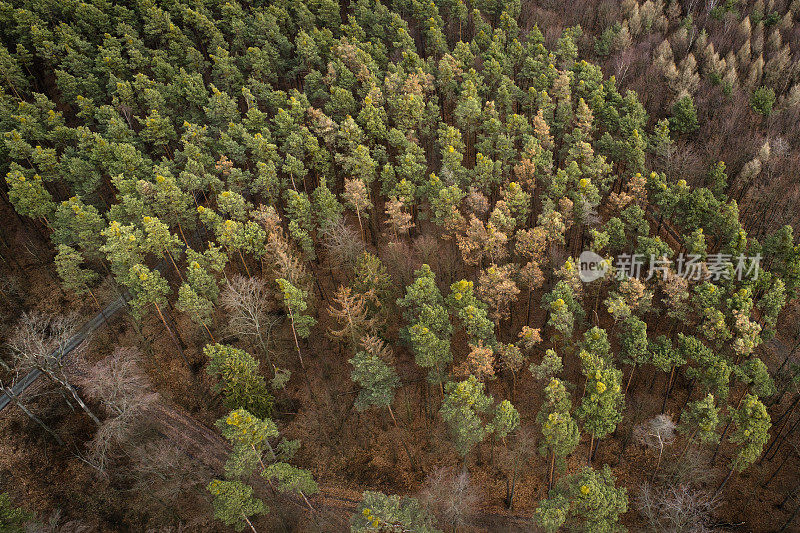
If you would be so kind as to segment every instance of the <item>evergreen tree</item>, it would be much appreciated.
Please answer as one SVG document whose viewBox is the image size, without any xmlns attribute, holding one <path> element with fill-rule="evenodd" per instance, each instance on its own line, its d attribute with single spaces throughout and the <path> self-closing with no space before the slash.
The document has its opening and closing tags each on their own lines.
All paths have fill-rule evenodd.
<svg viewBox="0 0 800 533">
<path fill-rule="evenodd" d="M 71 247 L 61 243 L 58 247 L 58 252 L 54 259 L 56 270 L 60 278 L 65 289 L 73 291 L 78 295 L 89 293 L 98 308 L 99 304 L 90 287 L 99 277 L 97 273 L 90 269 L 86 269 L 81 267 L 84 262 L 84 258 L 78 251 Z"/>
<path fill-rule="evenodd" d="M 680 134 L 685 134 L 692 133 L 697 130 L 699 126 L 692 96 L 686 95 L 676 101 L 672 108 L 672 115 L 669 123 L 670 131 Z"/>
<path fill-rule="evenodd" d="M 208 344 L 203 351 L 204 355 L 208 360 L 207 372 L 212 375 L 219 376 L 220 382 L 217 386 L 217 390 L 223 394 L 225 406 L 229 409 L 245 409 L 252 412 L 261 417 L 266 417 L 270 415 L 273 403 L 273 399 L 268 390 L 264 378 L 260 375 L 258 370 L 259 364 L 251 355 L 244 351 L 230 346 L 219 344 Z"/>
<path fill-rule="evenodd" d="M 628 500 L 626 488 L 615 488 L 615 479 L 609 467 L 605 465 L 601 471 L 585 468 L 577 473 L 561 478 L 549 494 L 547 499 L 541 502 L 535 513 L 535 522 L 549 532 L 556 532 L 564 525 L 571 531 L 612 533 L 623 530 L 618 522 L 619 516 L 627 511 Z"/>
<path fill-rule="evenodd" d="M 548 457 L 549 462 L 548 479 L 548 490 L 552 489 L 555 465 L 558 460 L 559 468 L 563 467 L 563 459 L 575 450 L 580 440 L 580 435 L 577 424 L 570 414 L 571 406 L 570 396 L 562 382 L 556 378 L 551 378 L 550 383 L 544 388 L 545 400 L 536 418 L 542 429 L 543 439 L 540 443 L 539 450 L 542 455 Z"/>
<path fill-rule="evenodd" d="M 363 349 L 358 351 L 349 361 L 352 366 L 351 379 L 361 387 L 355 403 L 356 408 L 361 411 L 374 407 L 388 407 L 391 413 L 391 405 L 393 401 L 396 388 L 400 385 L 400 381 L 392 365 L 392 350 L 376 337 L 368 337 L 362 340 Z"/>
<path fill-rule="evenodd" d="M 214 479 L 208 484 L 207 489 L 213 497 L 214 516 L 227 525 L 233 526 L 236 531 L 242 531 L 248 525 L 254 533 L 256 531 L 249 519 L 255 515 L 268 513 L 268 507 L 259 499 L 254 497 L 253 488 L 239 481 L 229 481 Z"/>
<path fill-rule="evenodd" d="M 365 491 L 359 504 L 351 518 L 351 532 L 356 533 L 366 533 L 376 531 L 400 531 L 405 530 L 423 533 L 438 533 L 434 526 L 435 522 L 433 517 L 423 508 L 417 499 L 403 496 L 389 495 L 372 491 Z"/>
<path fill-rule="evenodd" d="M 283 294 L 283 301 L 289 315 L 295 342 L 299 358 L 302 366 L 304 365 L 299 345 L 298 337 L 304 339 L 308 338 L 311 332 L 310 328 L 316 324 L 316 319 L 311 316 L 302 314 L 308 307 L 307 299 L 309 294 L 306 291 L 297 287 L 285 279 L 279 277 L 276 281 Z"/>
</svg>

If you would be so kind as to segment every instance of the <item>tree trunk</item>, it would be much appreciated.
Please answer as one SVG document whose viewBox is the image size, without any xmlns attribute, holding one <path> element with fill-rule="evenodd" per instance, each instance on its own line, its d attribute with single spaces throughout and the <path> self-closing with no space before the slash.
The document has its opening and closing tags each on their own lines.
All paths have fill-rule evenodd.
<svg viewBox="0 0 800 533">
<path fill-rule="evenodd" d="M 247 516 L 243 516 L 243 517 L 247 524 L 249 526 L 253 533 L 257 533 L 257 531 L 254 527 L 250 520 L 249 520 Z"/>
<path fill-rule="evenodd" d="M 719 495 L 729 480 L 734 471 L 733 468 L 730 468 L 728 473 L 720 485 L 715 492 L 712 497 L 712 501 L 717 495 Z"/>
<path fill-rule="evenodd" d="M 623 395 L 624 396 L 626 396 L 634 375 L 636 369 L 636 365 L 634 364 L 631 369 Z"/>
<path fill-rule="evenodd" d="M 300 350 L 299 343 L 294 324 L 293 314 L 291 308 L 287 303 L 287 308 L 288 308 L 291 320 L 291 325 L 294 339 L 300 362 L 302 368 L 305 369 L 305 367 Z"/>
<path fill-rule="evenodd" d="M 402 430 L 399 425 L 392 410 L 391 405 L 387 405 L 388 411 L 393 422 L 399 434 L 401 443 L 408 458 L 411 466 L 414 471 L 418 470 L 417 469 L 416 464 L 412 456 L 409 448 L 402 433 Z"/>
<path fill-rule="evenodd" d="M 48 426 L 37 416 L 28 409 L 14 392 L 11 387 L 3 387 L 2 390 L 8 396 L 9 400 L 22 410 L 22 412 L 54 438 L 60 446 L 64 444 L 62 439 Z"/>
<path fill-rule="evenodd" d="M 662 404 L 661 413 L 662 415 L 665 411 L 669 396 L 672 389 L 675 372 L 676 367 L 673 364 L 668 382 L 665 393 L 664 398 Z"/>
<path fill-rule="evenodd" d="M 163 324 L 167 330 L 170 336 L 175 343 L 183 360 L 188 368 L 191 368 L 188 361 L 185 356 L 182 346 L 169 326 L 164 316 L 160 307 L 157 303 L 153 302 L 159 316 Z"/>
</svg>

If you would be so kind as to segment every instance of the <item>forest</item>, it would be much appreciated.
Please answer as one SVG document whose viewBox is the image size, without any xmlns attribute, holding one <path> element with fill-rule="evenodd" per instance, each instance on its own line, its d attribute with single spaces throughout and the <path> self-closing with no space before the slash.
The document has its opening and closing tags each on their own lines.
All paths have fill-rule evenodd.
<svg viewBox="0 0 800 533">
<path fill-rule="evenodd" d="M 800 531 L 800 242 L 793 232 L 800 219 L 800 0 L 18 0 L 0 0 L 0 380 L 0 533 L 180 532 L 660 532 L 675 533 Z"/>
</svg>

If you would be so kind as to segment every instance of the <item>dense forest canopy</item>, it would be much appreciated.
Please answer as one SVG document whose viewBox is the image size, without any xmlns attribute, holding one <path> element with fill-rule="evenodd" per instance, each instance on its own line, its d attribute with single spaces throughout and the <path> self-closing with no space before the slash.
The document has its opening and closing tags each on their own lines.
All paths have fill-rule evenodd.
<svg viewBox="0 0 800 533">
<path fill-rule="evenodd" d="M 575 6 L 515 0 L 201 1 L 0 1 L 0 169 L 5 177 L 3 247 L 4 360 L 0 385 L 15 413 L 2 447 L 35 457 L 27 474 L 10 458 L 3 475 L 0 524 L 12 531 L 44 526 L 52 509 L 51 525 L 91 530 L 304 531 L 620 530 L 705 531 L 736 520 L 755 532 L 793 526 L 798 462 L 794 411 L 800 397 L 792 322 L 800 281 L 800 244 L 796 244 L 800 99 L 799 2 L 582 2 Z M 116 300 L 125 309 L 76 349 L 79 327 Z M 21 394 L 16 387 L 29 370 L 41 371 L 44 394 Z M 18 486 L 37 468 L 47 468 L 54 488 Z M 736 498 L 758 491 L 760 510 L 749 515 Z M 89 495 L 74 487 L 83 481 L 97 488 Z M 25 271 L 42 273 L 23 288 Z"/>
</svg>

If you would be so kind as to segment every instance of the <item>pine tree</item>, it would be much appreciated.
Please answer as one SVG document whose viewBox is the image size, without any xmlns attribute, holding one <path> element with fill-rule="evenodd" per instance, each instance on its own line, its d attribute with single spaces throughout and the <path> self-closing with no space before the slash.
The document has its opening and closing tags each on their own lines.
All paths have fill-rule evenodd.
<svg viewBox="0 0 800 533">
<path fill-rule="evenodd" d="M 304 366 L 299 344 L 298 337 L 305 339 L 309 337 L 310 333 L 310 328 L 316 324 L 316 319 L 311 316 L 302 314 L 308 307 L 307 299 L 309 294 L 306 291 L 295 286 L 284 278 L 280 278 L 275 280 L 283 294 L 283 301 L 289 315 L 295 342 L 301 366 Z"/>
<path fill-rule="evenodd" d="M 220 382 L 217 386 L 217 390 L 223 394 L 225 406 L 229 409 L 245 409 L 265 418 L 271 414 L 273 399 L 268 390 L 264 378 L 259 373 L 259 364 L 251 355 L 244 351 L 230 346 L 219 344 L 208 344 L 203 351 L 204 355 L 208 360 L 207 372 L 212 375 L 219 376 Z"/>
<path fill-rule="evenodd" d="M 578 445 L 580 439 L 580 435 L 577 424 L 570 414 L 571 406 L 570 396 L 562 382 L 556 378 L 551 378 L 549 384 L 544 388 L 545 400 L 536 417 L 537 421 L 541 426 L 543 439 L 540 443 L 539 448 L 541 455 L 548 457 L 549 464 L 548 477 L 548 491 L 552 488 L 556 461 L 562 467 L 563 459 L 574 451 Z"/>
<path fill-rule="evenodd" d="M 608 366 L 601 360 L 597 360 L 594 365 L 584 365 L 583 372 L 587 379 L 585 388 L 585 392 L 580 405 L 576 411 L 577 418 L 583 422 L 583 432 L 588 432 L 591 436 L 589 451 L 590 462 L 595 452 L 593 448 L 595 438 L 602 439 L 615 430 L 617 425 L 621 420 L 625 401 L 621 386 L 622 372 L 612 366 Z"/>
<path fill-rule="evenodd" d="M 621 361 L 625 364 L 631 366 L 631 372 L 627 381 L 624 393 L 626 393 L 631 382 L 636 368 L 648 362 L 649 350 L 648 352 L 647 324 L 633 315 L 623 321 L 620 335 Z"/>
<path fill-rule="evenodd" d="M 9 187 L 8 197 L 15 210 L 22 215 L 43 220 L 46 224 L 55 210 L 55 204 L 51 195 L 44 185 L 42 178 L 37 174 L 28 178 L 21 170 L 13 170 L 6 175 L 6 181 Z"/>
<path fill-rule="evenodd" d="M 253 497 L 253 488 L 239 481 L 227 481 L 215 479 L 208 484 L 207 489 L 213 497 L 214 516 L 227 525 L 233 526 L 236 531 L 241 531 L 248 525 L 254 533 L 257 532 L 249 519 L 255 515 L 268 513 L 268 508 L 260 499 Z"/>
<path fill-rule="evenodd" d="M 396 388 L 400 385 L 400 381 L 392 365 L 393 359 L 391 348 L 385 345 L 378 337 L 371 336 L 361 339 L 362 348 L 348 361 L 353 367 L 350 378 L 361 387 L 355 403 L 356 408 L 360 411 L 370 408 L 388 407 L 390 412 Z"/>
<path fill-rule="evenodd" d="M 689 403 L 683 411 L 681 417 L 678 427 L 678 431 L 687 435 L 687 440 L 686 445 L 681 455 L 683 456 L 696 437 L 703 444 L 713 444 L 718 442 L 720 437 L 716 430 L 719 423 L 719 408 L 716 407 L 714 396 L 709 393 L 705 398 Z"/>
<path fill-rule="evenodd" d="M 672 115 L 670 118 L 670 131 L 680 134 L 687 134 L 692 133 L 697 130 L 699 126 L 693 100 L 690 95 L 686 95 L 676 101 L 672 108 Z"/>
<path fill-rule="evenodd" d="M 601 471 L 585 468 L 577 473 L 561 478 L 554 489 L 550 491 L 548 499 L 542 501 L 535 513 L 535 521 L 549 533 L 555 533 L 565 524 L 570 531 L 611 533 L 620 530 L 619 517 L 627 511 L 628 500 L 626 488 L 615 488 L 615 479 L 609 467 L 605 465 Z"/>
<path fill-rule="evenodd" d="M 489 412 L 493 401 L 491 396 L 487 396 L 484 391 L 484 385 L 471 375 L 465 380 L 457 383 L 453 382 L 448 382 L 445 387 L 445 397 L 439 412 L 443 420 L 447 423 L 457 451 L 464 459 L 473 446 L 481 442 L 492 432 L 496 432 L 498 436 L 503 437 L 515 428 L 519 422 L 519 415 L 510 403 L 501 403 L 497 408 L 491 422 L 485 422 L 482 416 Z"/>
<path fill-rule="evenodd" d="M 449 340 L 452 330 L 447 309 L 444 306 L 444 299 L 435 282 L 435 277 L 428 264 L 424 264 L 415 273 L 414 283 L 406 288 L 405 296 L 397 300 L 397 304 L 401 309 L 407 325 L 401 332 L 401 336 L 410 344 L 415 355 L 416 363 L 421 367 L 430 369 L 428 379 L 434 383 L 442 383 L 445 379 L 447 366 L 452 360 Z"/>
<path fill-rule="evenodd" d="M 389 495 L 372 491 L 365 491 L 359 504 L 351 518 L 351 532 L 356 533 L 369 533 L 377 531 L 414 531 L 420 533 L 440 533 L 434 526 L 435 520 L 422 506 L 417 499 L 403 496 Z"/>
<path fill-rule="evenodd" d="M 741 472 L 753 463 L 761 455 L 764 446 L 769 439 L 769 430 L 771 426 L 771 421 L 765 407 L 754 394 L 745 394 L 739 408 L 732 413 L 732 418 L 735 428 L 730 437 L 730 442 L 738 445 L 737 451 L 731 461 L 731 468 L 737 472 Z"/>
<path fill-rule="evenodd" d="M 85 269 L 80 266 L 84 263 L 84 259 L 80 252 L 71 247 L 61 243 L 58 247 L 58 252 L 54 259 L 56 270 L 62 281 L 63 287 L 74 292 L 78 295 L 89 293 L 98 308 L 99 304 L 90 287 L 99 277 L 97 273 L 90 269 Z"/>
<path fill-rule="evenodd" d="M 542 382 L 548 381 L 563 370 L 563 365 L 562 358 L 552 349 L 547 349 L 541 363 L 539 364 L 532 364 L 529 366 L 529 370 L 536 379 Z"/>
</svg>

